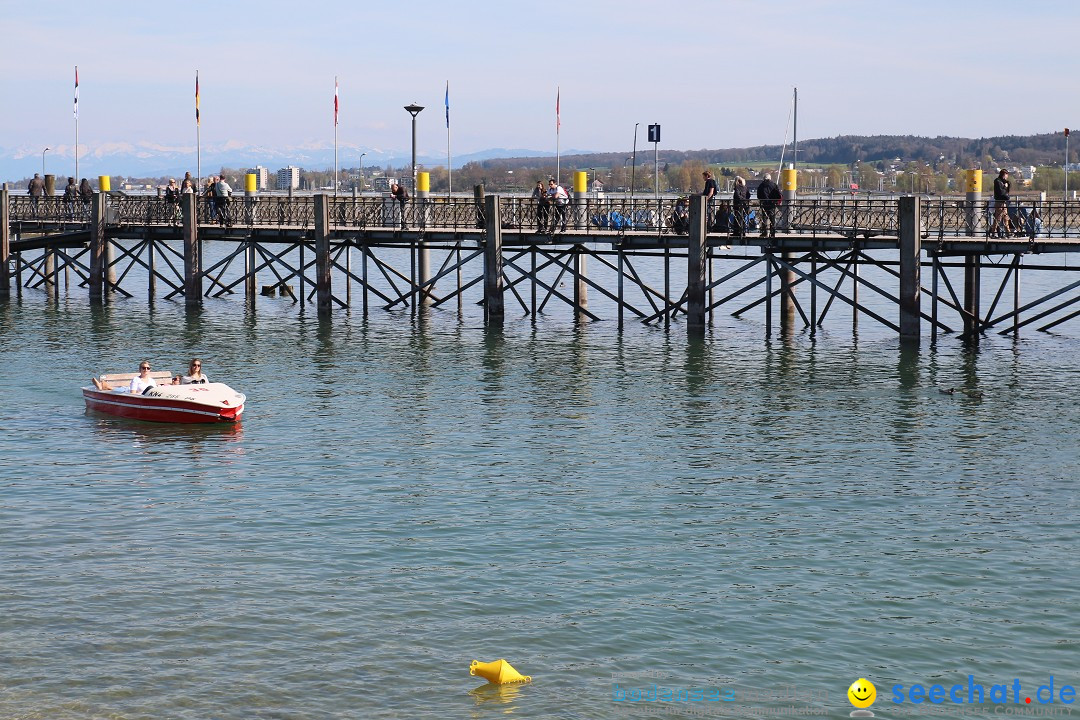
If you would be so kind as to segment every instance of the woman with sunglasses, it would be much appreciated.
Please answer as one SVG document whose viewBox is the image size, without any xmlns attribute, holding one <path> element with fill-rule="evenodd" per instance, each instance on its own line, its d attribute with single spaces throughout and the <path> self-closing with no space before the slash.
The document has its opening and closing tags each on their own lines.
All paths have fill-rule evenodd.
<svg viewBox="0 0 1080 720">
<path fill-rule="evenodd" d="M 151 369 L 149 361 L 142 361 L 139 366 L 139 374 L 130 381 L 128 388 L 128 392 L 135 394 L 141 394 L 151 387 L 155 387 L 157 383 L 149 374 Z M 114 390 L 115 388 L 107 382 L 102 381 L 97 378 L 92 378 L 95 387 L 99 390 Z"/>
<path fill-rule="evenodd" d="M 190 362 L 188 375 L 182 376 L 178 376 L 172 380 L 173 384 L 203 384 L 211 382 L 201 371 L 202 365 L 200 358 L 193 358 Z"/>
</svg>

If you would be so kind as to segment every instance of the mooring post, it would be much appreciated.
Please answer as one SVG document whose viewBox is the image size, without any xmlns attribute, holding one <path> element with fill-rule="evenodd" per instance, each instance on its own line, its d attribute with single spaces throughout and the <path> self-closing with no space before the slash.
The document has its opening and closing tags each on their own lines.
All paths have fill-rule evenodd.
<svg viewBox="0 0 1080 720">
<path fill-rule="evenodd" d="M 196 197 L 194 193 L 181 194 L 182 229 L 184 260 L 184 284 L 185 306 L 189 308 L 201 307 L 202 301 L 201 248 L 198 236 L 198 225 L 196 211 Z"/>
<path fill-rule="evenodd" d="M 706 284 L 707 252 L 705 198 L 700 195 L 692 195 L 690 199 L 689 219 L 687 301 L 687 332 L 692 337 L 703 337 L 705 332 Z"/>
<path fill-rule="evenodd" d="M 586 227 L 587 205 L 587 195 L 588 173 L 585 171 L 575 171 L 573 183 L 573 199 L 572 214 L 573 226 L 575 230 L 581 230 Z"/>
<path fill-rule="evenodd" d="M 423 232 L 427 225 L 427 217 L 429 212 L 430 172 L 417 172 L 416 204 L 419 217 L 415 218 L 416 223 L 421 231 L 417 239 L 419 297 L 417 303 L 420 308 L 432 305 L 432 293 L 434 288 L 428 285 L 431 280 L 430 257 L 430 250 L 427 246 Z"/>
<path fill-rule="evenodd" d="M 486 196 L 485 203 L 484 274 L 484 302 L 485 320 L 488 324 L 501 325 L 504 317 L 502 238 L 501 234 L 500 205 L 500 195 Z M 482 194 L 482 186 L 476 186 Z"/>
<path fill-rule="evenodd" d="M 913 341 L 917 342 L 920 338 L 921 309 L 920 276 L 921 245 L 920 198 L 913 196 L 900 197 L 898 202 L 899 256 L 899 298 L 900 314 L 899 323 L 901 340 Z"/>
<path fill-rule="evenodd" d="M 102 191 L 93 195 L 91 206 L 90 250 L 89 267 L 89 297 L 91 304 L 102 304 L 104 297 L 104 287 L 106 272 L 107 253 L 106 248 L 107 240 L 105 234 L 106 206 L 105 202 L 106 196 Z"/>
<path fill-rule="evenodd" d="M 10 240 L 9 193 L 7 184 L 5 182 L 0 190 L 0 300 L 10 300 L 10 278 L 9 274 Z"/>
<path fill-rule="evenodd" d="M 964 273 L 964 310 L 963 314 L 964 328 L 963 334 L 965 339 L 978 340 L 978 327 L 980 315 L 980 282 L 981 256 L 976 253 L 965 256 Z"/>
<path fill-rule="evenodd" d="M 968 169 L 966 173 L 965 218 L 966 236 L 974 236 L 980 215 L 980 210 L 982 195 L 982 169 Z"/>
<path fill-rule="evenodd" d="M 314 213 L 316 268 L 316 286 L 317 312 L 320 316 L 329 315 L 332 310 L 331 275 L 332 263 L 330 253 L 330 245 L 328 197 L 324 194 L 316 194 L 315 198 Z"/>
</svg>

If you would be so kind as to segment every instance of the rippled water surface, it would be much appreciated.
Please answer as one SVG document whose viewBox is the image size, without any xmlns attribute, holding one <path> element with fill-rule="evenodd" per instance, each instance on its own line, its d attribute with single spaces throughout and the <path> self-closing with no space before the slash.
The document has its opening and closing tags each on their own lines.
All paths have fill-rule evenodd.
<svg viewBox="0 0 1080 720">
<path fill-rule="evenodd" d="M 97 312 L 78 302 L 31 297 L 0 307 L 0 665 L 0 718 L 597 718 L 641 715 L 613 699 L 613 686 L 732 687 L 744 700 L 752 690 L 793 686 L 819 694 L 808 706 L 846 717 L 846 686 L 862 675 L 877 684 L 879 717 L 893 684 L 994 682 L 1080 682 L 1075 582 L 1080 570 L 1077 548 L 1080 338 L 1034 333 L 1015 343 L 994 336 L 969 353 L 954 339 L 903 351 L 888 331 L 765 338 L 759 323 L 724 320 L 703 343 L 688 343 L 681 326 L 659 329 L 509 318 L 502 333 L 487 332 L 475 315 L 340 314 L 327 323 L 287 306 L 265 305 L 251 314 L 241 301 L 211 301 L 199 316 L 170 303 L 119 302 Z M 192 354 L 202 357 L 209 375 L 249 394 L 246 418 L 239 427 L 182 427 L 141 423 L 85 413 L 79 390 L 93 372 L 133 370 L 145 356 L 159 369 L 180 370 Z M 530 685 L 498 689 L 468 675 L 469 661 L 504 658 L 535 679 Z M 713 702 L 711 717 L 747 716 Z M 792 703 L 767 698 L 756 705 L 775 708 Z"/>
</svg>

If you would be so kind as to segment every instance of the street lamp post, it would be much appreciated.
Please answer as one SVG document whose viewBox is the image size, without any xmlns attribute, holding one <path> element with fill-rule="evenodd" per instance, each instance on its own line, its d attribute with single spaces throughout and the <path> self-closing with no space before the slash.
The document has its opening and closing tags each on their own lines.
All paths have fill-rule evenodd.
<svg viewBox="0 0 1080 720">
<path fill-rule="evenodd" d="M 430 263 L 429 252 L 421 235 L 416 248 L 417 256 L 416 268 L 417 272 L 416 284 L 419 290 L 418 294 L 420 306 L 427 306 L 431 304 L 431 292 L 433 288 L 429 286 L 430 270 Z M 413 103 L 403 108 L 412 116 L 412 189 L 415 197 L 417 192 L 416 155 L 416 117 L 425 107 Z"/>
<path fill-rule="evenodd" d="M 425 108 L 414 103 L 403 108 L 412 115 L 412 160 L 411 169 L 413 182 L 412 189 L 415 194 L 416 187 L 416 116 Z"/>
<path fill-rule="evenodd" d="M 632 159 L 631 186 L 631 208 L 633 204 L 634 189 L 636 170 L 636 144 L 638 127 L 641 123 L 635 123 L 635 124 Z"/>
<path fill-rule="evenodd" d="M 50 149 L 49 147 L 45 147 L 42 152 L 42 178 L 44 179 L 46 173 L 45 166 L 45 155 Z"/>
<path fill-rule="evenodd" d="M 359 172 L 360 178 L 360 192 L 362 196 L 364 188 L 363 162 L 363 157 L 367 154 L 363 152 L 360 156 L 359 161 L 360 168 Z"/>
</svg>

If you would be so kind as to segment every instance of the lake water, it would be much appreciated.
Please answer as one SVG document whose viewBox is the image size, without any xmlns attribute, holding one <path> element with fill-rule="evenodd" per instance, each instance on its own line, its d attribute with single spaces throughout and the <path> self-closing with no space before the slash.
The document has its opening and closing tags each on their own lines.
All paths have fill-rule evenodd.
<svg viewBox="0 0 1080 720">
<path fill-rule="evenodd" d="M 559 313 L 533 323 L 510 312 L 502 332 L 485 330 L 475 306 L 429 314 L 339 312 L 327 322 L 284 301 L 209 300 L 201 314 L 139 298 L 91 310 L 79 290 L 55 302 L 28 290 L 21 301 L 0 305 L 3 402 L 0 418 L 0 718 L 640 718 L 662 704 L 617 699 L 651 687 L 715 689 L 733 702 L 682 703 L 677 709 L 733 718 L 790 708 L 846 718 L 848 685 L 861 676 L 877 684 L 877 717 L 901 717 L 891 699 L 893 685 L 979 683 L 987 688 L 1019 679 L 1028 696 L 1053 676 L 1057 689 L 1080 682 L 1080 625 L 1076 613 L 1079 414 L 1072 395 L 1080 377 L 1080 328 L 1063 324 L 1061 334 L 1027 333 L 1018 341 L 991 335 L 974 351 L 950 338 L 912 350 L 866 320 L 856 335 L 839 320 L 812 339 L 805 332 L 765 338 L 760 319 L 720 316 L 704 342 L 688 342 L 680 322 L 665 330 L 606 322 L 576 325 Z M 87 414 L 78 389 L 95 372 L 133 370 L 143 357 L 175 373 L 197 354 L 209 375 L 249 394 L 243 425 L 181 428 Z M 470 661 L 506 658 L 533 683 L 495 688 L 468 674 Z"/>
</svg>

